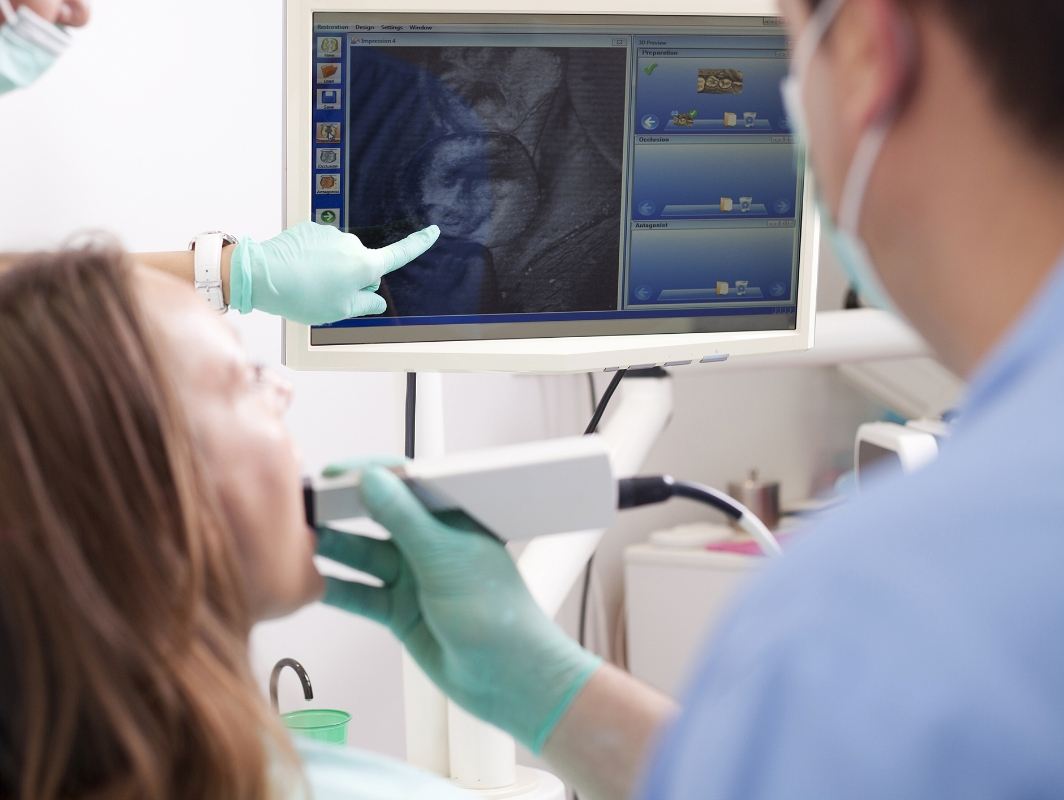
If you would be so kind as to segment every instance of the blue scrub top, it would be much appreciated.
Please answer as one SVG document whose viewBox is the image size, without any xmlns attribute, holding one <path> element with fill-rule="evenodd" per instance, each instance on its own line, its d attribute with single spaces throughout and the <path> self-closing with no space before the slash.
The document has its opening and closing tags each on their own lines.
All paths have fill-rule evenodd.
<svg viewBox="0 0 1064 800">
<path fill-rule="evenodd" d="M 1064 262 L 1060 263 L 1024 319 L 975 380 L 954 435 L 936 462 L 915 475 L 886 479 L 831 516 L 754 580 L 704 654 L 684 701 L 684 712 L 659 744 L 640 796 L 655 799 L 858 798 L 862 800 L 1064 798 Z"/>
</svg>

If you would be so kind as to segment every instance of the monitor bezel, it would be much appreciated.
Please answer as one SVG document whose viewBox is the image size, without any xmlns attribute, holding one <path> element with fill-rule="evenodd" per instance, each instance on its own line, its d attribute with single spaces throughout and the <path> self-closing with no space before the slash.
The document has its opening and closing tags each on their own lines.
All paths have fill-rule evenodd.
<svg viewBox="0 0 1064 800">
<path fill-rule="evenodd" d="M 342 371 L 484 371 L 554 373 L 583 372 L 624 367 L 720 361 L 725 357 L 801 351 L 813 346 L 820 227 L 810 174 L 807 168 L 804 185 L 796 328 L 785 330 L 682 334 L 651 334 L 429 342 L 312 345 L 309 326 L 289 321 L 283 323 L 284 363 L 292 369 Z M 562 8 L 543 7 L 532 0 L 463 0 L 458 4 L 436 0 L 419 0 L 417 5 L 401 0 L 380 0 L 355 7 L 350 0 L 287 0 L 285 7 L 284 152 L 284 218 L 286 226 L 311 218 L 313 20 L 316 13 L 333 12 L 428 15 L 442 14 L 554 16 L 639 17 L 778 16 L 775 0 L 673 0 L 649 13 L 634 0 L 577 0 Z"/>
</svg>

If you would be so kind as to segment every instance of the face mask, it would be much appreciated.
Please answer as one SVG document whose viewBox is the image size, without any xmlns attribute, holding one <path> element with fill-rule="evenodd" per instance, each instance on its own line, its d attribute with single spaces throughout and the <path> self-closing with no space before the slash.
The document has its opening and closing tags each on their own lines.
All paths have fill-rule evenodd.
<svg viewBox="0 0 1064 800">
<path fill-rule="evenodd" d="M 860 217 L 869 181 L 890 130 L 892 119 L 888 114 L 866 132 L 858 146 L 844 183 L 837 222 L 820 196 L 818 202 L 823 226 L 852 285 L 863 300 L 874 307 L 891 310 L 893 305 L 876 272 L 867 248 L 859 234 Z M 798 141 L 808 146 L 808 129 L 803 103 L 803 80 L 818 49 L 846 0 L 824 0 L 795 46 L 791 71 L 781 86 L 785 107 Z"/>
<path fill-rule="evenodd" d="M 4 16 L 4 22 L 0 30 L 0 94 L 28 86 L 49 69 L 56 60 L 70 45 L 71 37 L 66 31 L 45 20 L 28 7 L 22 5 L 16 13 L 9 0 L 0 0 L 0 11 Z"/>
</svg>

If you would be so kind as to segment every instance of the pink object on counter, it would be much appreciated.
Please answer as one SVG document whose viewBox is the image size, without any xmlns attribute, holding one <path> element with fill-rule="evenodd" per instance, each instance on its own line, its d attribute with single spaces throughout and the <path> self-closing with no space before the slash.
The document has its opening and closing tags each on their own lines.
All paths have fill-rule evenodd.
<svg viewBox="0 0 1064 800">
<path fill-rule="evenodd" d="M 735 539 L 706 545 L 705 550 L 713 552 L 730 553 L 740 555 L 758 556 L 762 555 L 762 551 L 755 541 L 748 539 L 739 540 Z M 781 546 L 785 546 L 789 537 L 787 533 L 776 532 L 775 535 Z"/>
</svg>

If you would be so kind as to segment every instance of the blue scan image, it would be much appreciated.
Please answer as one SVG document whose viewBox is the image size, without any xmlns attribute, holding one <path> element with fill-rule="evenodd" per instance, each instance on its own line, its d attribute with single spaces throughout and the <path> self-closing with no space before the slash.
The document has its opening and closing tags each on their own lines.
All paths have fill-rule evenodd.
<svg viewBox="0 0 1064 800">
<path fill-rule="evenodd" d="M 387 278 L 383 288 L 392 316 L 406 316 L 616 310 L 619 273 L 626 54 L 614 48 L 473 47 L 363 47 L 350 51 L 348 228 L 372 248 L 386 245 L 427 224 L 439 224 L 442 238 L 427 254 Z"/>
</svg>

